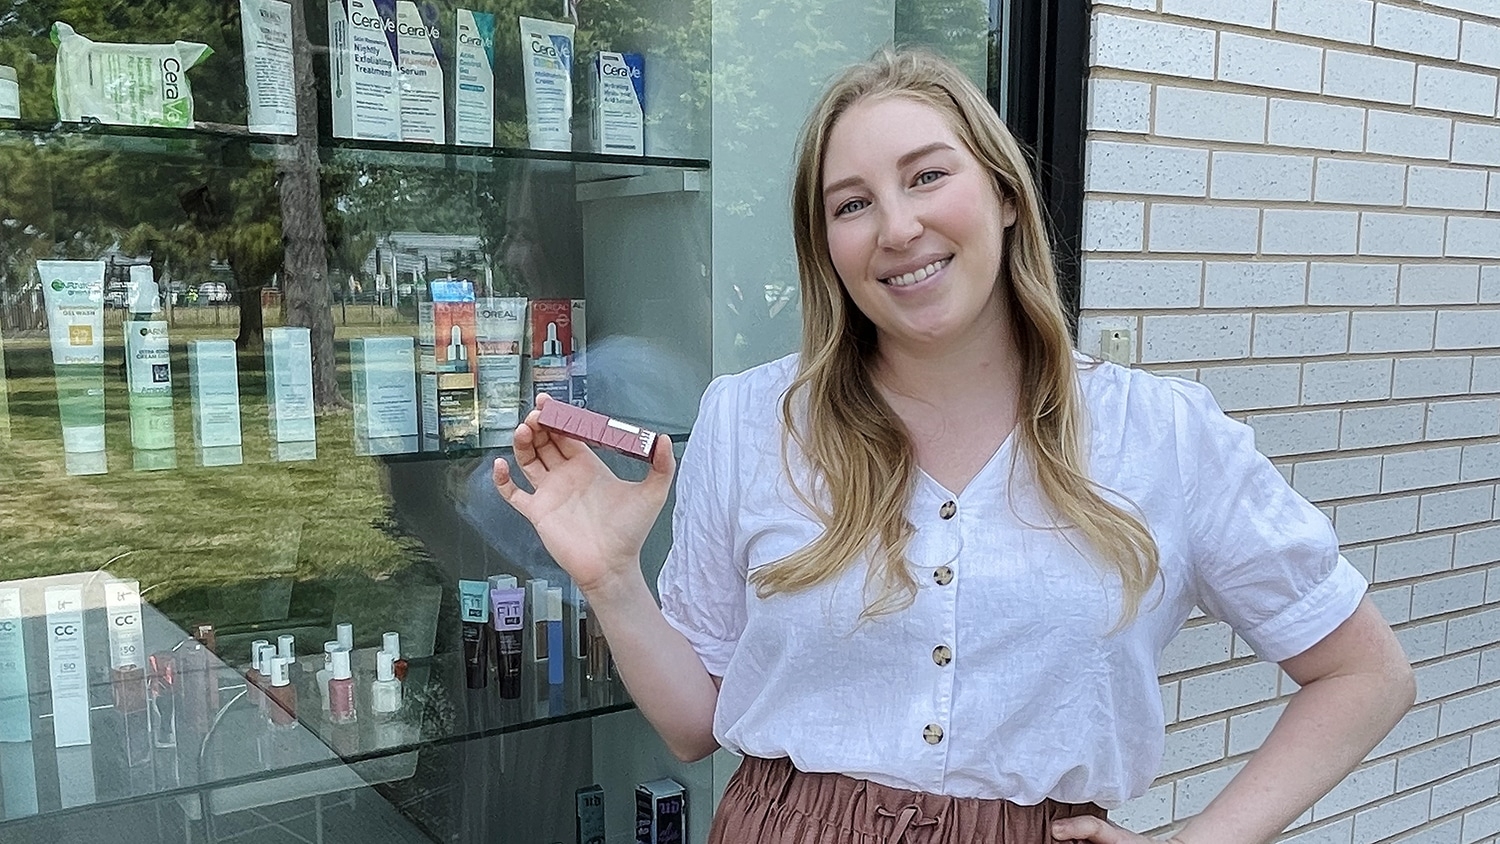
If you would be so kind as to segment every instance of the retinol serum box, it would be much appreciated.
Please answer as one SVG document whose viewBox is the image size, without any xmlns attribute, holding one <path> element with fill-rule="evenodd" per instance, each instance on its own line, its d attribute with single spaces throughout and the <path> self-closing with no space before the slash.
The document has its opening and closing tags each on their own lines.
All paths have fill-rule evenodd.
<svg viewBox="0 0 1500 844">
<path fill-rule="evenodd" d="M 684 786 L 671 779 L 660 779 L 638 785 L 636 789 L 636 844 L 681 844 L 685 841 L 687 804 Z"/>
</svg>

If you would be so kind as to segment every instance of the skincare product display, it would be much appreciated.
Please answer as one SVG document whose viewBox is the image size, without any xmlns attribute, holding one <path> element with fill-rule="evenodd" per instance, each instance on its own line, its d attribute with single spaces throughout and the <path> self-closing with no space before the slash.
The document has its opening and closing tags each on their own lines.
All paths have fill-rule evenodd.
<svg viewBox="0 0 1500 844">
<path fill-rule="evenodd" d="M 329 0 L 327 8 L 329 36 L 330 83 L 332 90 L 332 131 L 339 138 L 399 141 L 401 137 L 401 108 L 397 63 L 397 18 L 394 0 Z"/>
<path fill-rule="evenodd" d="M 520 40 L 529 143 L 533 149 L 564 151 L 571 150 L 573 40 L 574 24 L 520 17 Z"/>
<path fill-rule="evenodd" d="M 14 67 L 0 65 L 0 119 L 17 119 L 21 117 L 18 79 Z"/>
<path fill-rule="evenodd" d="M 104 396 L 103 294 L 105 263 L 101 261 L 36 261 L 47 312 L 49 339 L 55 371 L 66 471 L 71 475 L 100 474 L 107 470 L 105 453 Z"/>
<path fill-rule="evenodd" d="M 685 790 L 681 784 L 669 778 L 664 778 L 638 785 L 636 789 L 636 844 L 681 844 L 685 841 L 687 804 Z"/>
<path fill-rule="evenodd" d="M 316 423 L 314 411 L 310 330 L 304 327 L 279 327 L 266 330 L 266 388 L 271 437 L 277 448 L 276 457 L 280 460 L 313 459 L 316 455 Z"/>
<path fill-rule="evenodd" d="M 105 598 L 107 631 L 111 668 L 145 667 L 145 647 L 139 582 L 134 580 L 122 580 L 109 583 L 103 587 Z"/>
<path fill-rule="evenodd" d="M 522 360 L 521 349 L 526 327 L 527 300 L 523 298 L 481 298 L 476 301 L 476 349 L 475 366 L 478 382 L 478 410 L 481 448 L 510 445 L 514 430 L 521 420 L 522 398 Z"/>
<path fill-rule="evenodd" d="M 194 442 L 198 450 L 200 463 L 205 466 L 238 465 L 243 463 L 243 458 L 237 352 L 233 339 L 218 340 L 194 340 L 189 342 L 188 351 Z"/>
<path fill-rule="evenodd" d="M 293 48 L 293 21 L 291 4 L 282 0 L 239 0 L 247 95 L 249 106 L 248 127 L 251 132 L 280 135 L 296 135 L 297 121 Z"/>
<path fill-rule="evenodd" d="M 173 468 L 175 464 L 175 433 L 172 394 L 171 361 L 166 314 L 162 311 L 159 291 L 151 265 L 131 266 L 127 298 L 128 317 L 123 323 L 132 446 L 138 452 L 167 453 L 148 463 L 150 468 Z"/>
<path fill-rule="evenodd" d="M 12 587 L 0 587 L 0 744 L 11 742 L 29 742 L 32 738 L 30 704 L 25 642 L 22 628 L 23 618 L 20 589 Z"/>
<path fill-rule="evenodd" d="M 574 349 L 573 303 L 568 299 L 537 299 L 529 302 L 528 343 L 530 360 L 528 396 L 533 397 L 544 393 L 563 403 L 572 403 L 572 378 L 569 368 Z"/>
<path fill-rule="evenodd" d="M 401 141 L 436 144 L 447 144 L 445 97 L 446 86 L 440 54 L 445 51 L 434 5 L 424 2 L 420 7 L 412 0 L 396 0 L 396 53 L 399 87 Z"/>
<path fill-rule="evenodd" d="M 91 739 L 90 709 L 87 662 L 84 631 L 83 594 L 81 587 L 55 586 L 44 589 L 54 741 L 58 748 L 90 744 Z"/>
<path fill-rule="evenodd" d="M 595 784 L 580 788 L 575 792 L 576 820 L 576 844 L 606 844 L 605 826 L 604 795 L 602 786 Z"/>
<path fill-rule="evenodd" d="M 642 54 L 601 51 L 595 55 L 590 76 L 593 111 L 590 123 L 592 147 L 595 152 L 623 155 L 644 155 L 645 68 Z"/>
<path fill-rule="evenodd" d="M 459 8 L 457 14 L 456 57 L 454 95 L 454 117 L 455 143 L 461 146 L 489 147 L 494 145 L 495 51 L 495 19 L 494 14 Z"/>
<path fill-rule="evenodd" d="M 55 22 L 50 35 L 56 45 L 55 96 L 59 119 L 70 123 L 90 119 L 109 124 L 180 128 L 191 127 L 195 119 L 188 70 L 213 53 L 206 44 L 182 41 L 171 44 L 130 44 L 95 42 L 77 33 L 68 23 Z"/>
<path fill-rule="evenodd" d="M 419 305 L 419 355 L 423 450 L 443 452 L 474 448 L 479 445 L 479 416 L 474 363 L 477 356 L 476 302 L 471 281 L 458 279 L 442 279 L 429 282 L 431 301 Z"/>
<path fill-rule="evenodd" d="M 466 682 L 469 689 L 486 688 L 488 680 L 488 647 L 491 637 L 488 627 L 490 605 L 487 581 L 459 580 L 460 618 L 462 625 L 462 640 Z"/>
</svg>

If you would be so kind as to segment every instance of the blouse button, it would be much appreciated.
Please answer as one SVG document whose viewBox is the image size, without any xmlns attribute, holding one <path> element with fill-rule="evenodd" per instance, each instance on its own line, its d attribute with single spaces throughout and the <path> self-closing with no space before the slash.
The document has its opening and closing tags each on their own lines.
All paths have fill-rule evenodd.
<svg viewBox="0 0 1500 844">
<path fill-rule="evenodd" d="M 924 740 L 930 745 L 938 745 L 943 739 L 944 731 L 938 724 L 929 724 L 924 727 L 923 736 Z"/>
<path fill-rule="evenodd" d="M 947 585 L 952 581 L 954 574 L 952 569 L 948 566 L 944 565 L 936 568 L 933 573 L 933 577 L 936 583 L 940 585 Z"/>
<path fill-rule="evenodd" d="M 940 517 L 944 520 L 950 520 L 957 512 L 956 502 L 950 500 L 943 503 L 940 508 L 939 513 Z"/>
<path fill-rule="evenodd" d="M 951 648 L 945 645 L 940 645 L 935 647 L 932 653 L 932 657 L 935 663 L 940 666 L 946 666 L 952 662 L 952 652 Z"/>
</svg>

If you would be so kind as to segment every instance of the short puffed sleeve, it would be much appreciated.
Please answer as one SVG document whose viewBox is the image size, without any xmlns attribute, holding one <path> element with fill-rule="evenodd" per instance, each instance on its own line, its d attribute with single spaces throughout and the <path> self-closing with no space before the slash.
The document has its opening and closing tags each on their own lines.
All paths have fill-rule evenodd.
<svg viewBox="0 0 1500 844">
<path fill-rule="evenodd" d="M 1183 486 L 1194 585 L 1199 605 L 1207 612 L 1230 624 L 1264 660 L 1278 662 L 1304 652 L 1353 615 L 1369 584 L 1340 553 L 1336 537 L 1327 516 L 1291 488 L 1272 463 L 1255 449 L 1252 429 L 1225 416 L 1206 386 L 1170 378 L 1173 389 L 1178 466 Z"/>
<path fill-rule="evenodd" d="M 736 392 L 729 378 L 722 377 L 713 381 L 705 392 L 677 474 L 672 529 L 672 544 L 658 579 L 658 592 L 664 619 L 688 639 L 710 674 L 723 677 L 746 622 L 746 572 L 735 558 L 732 511 L 734 503 Z"/>
</svg>

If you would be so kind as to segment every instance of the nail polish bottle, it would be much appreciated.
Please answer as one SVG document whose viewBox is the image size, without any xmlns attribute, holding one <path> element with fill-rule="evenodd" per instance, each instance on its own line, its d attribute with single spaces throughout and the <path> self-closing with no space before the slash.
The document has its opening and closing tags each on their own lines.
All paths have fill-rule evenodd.
<svg viewBox="0 0 1500 844">
<path fill-rule="evenodd" d="M 324 643 L 324 667 L 315 673 L 315 680 L 319 690 L 322 703 L 322 708 L 325 713 L 330 711 L 330 707 L 328 691 L 328 683 L 332 679 L 333 661 L 333 654 L 344 649 L 337 640 L 331 640 Z"/>
<path fill-rule="evenodd" d="M 277 642 L 277 656 L 292 661 L 296 659 L 295 646 L 295 637 L 290 634 L 283 634 L 278 637 Z"/>
<path fill-rule="evenodd" d="M 401 681 L 395 677 L 393 653 L 383 650 L 376 654 L 376 678 L 371 685 L 371 709 L 377 718 L 387 717 L 401 709 L 403 691 Z"/>
<path fill-rule="evenodd" d="M 341 623 L 336 626 L 336 639 L 343 648 L 352 654 L 354 649 L 354 638 L 353 627 L 351 623 Z"/>
<path fill-rule="evenodd" d="M 404 682 L 408 666 L 407 660 L 401 656 L 400 637 L 397 631 L 383 633 L 383 641 L 382 650 L 392 655 L 394 676 L 396 680 Z"/>
<path fill-rule="evenodd" d="M 332 676 L 328 682 L 329 716 L 333 724 L 346 724 L 354 722 L 357 717 L 349 651 L 340 649 L 332 652 Z"/>
<path fill-rule="evenodd" d="M 267 677 L 264 662 L 264 650 L 271 647 L 268 640 L 261 639 L 251 642 L 251 663 L 245 673 L 246 687 L 246 701 L 259 710 L 264 710 L 264 689 Z"/>
<path fill-rule="evenodd" d="M 273 724 L 278 727 L 288 728 L 296 725 L 296 690 L 290 681 L 290 659 L 276 655 L 269 660 L 269 683 L 266 692 L 268 713 Z"/>
</svg>

